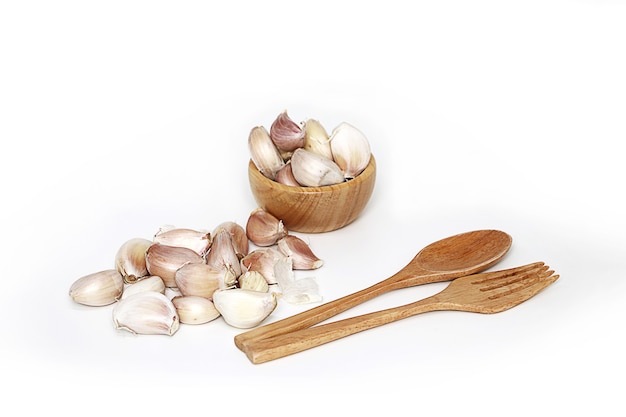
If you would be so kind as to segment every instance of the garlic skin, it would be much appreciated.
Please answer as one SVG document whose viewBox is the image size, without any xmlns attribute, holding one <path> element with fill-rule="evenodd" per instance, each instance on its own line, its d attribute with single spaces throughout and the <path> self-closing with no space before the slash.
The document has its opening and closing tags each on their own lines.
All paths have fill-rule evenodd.
<svg viewBox="0 0 626 417">
<path fill-rule="evenodd" d="M 215 307 L 212 301 L 206 298 L 198 296 L 175 296 L 171 300 L 178 314 L 180 323 L 197 325 L 207 323 L 219 317 L 220 313 Z"/>
<path fill-rule="evenodd" d="M 284 185 L 295 186 L 301 186 L 295 178 L 292 171 L 292 166 L 290 162 L 287 162 L 281 169 L 277 171 L 275 181 Z"/>
<path fill-rule="evenodd" d="M 116 330 L 125 330 L 135 334 L 156 335 L 167 335 L 172 336 L 179 328 L 180 320 L 175 307 L 171 300 L 161 293 L 153 291 L 147 291 L 134 294 L 119 301 L 113 308 L 113 319 Z"/>
<path fill-rule="evenodd" d="M 182 266 L 175 273 L 175 280 L 176 286 L 182 295 L 187 296 L 200 296 L 208 299 L 212 299 L 213 294 L 217 289 L 226 288 L 235 284 L 236 280 L 235 276 L 224 271 L 203 263 L 191 263 Z"/>
<path fill-rule="evenodd" d="M 123 276 L 125 283 L 131 283 L 145 276 L 149 275 L 146 265 L 146 251 L 152 243 L 150 240 L 142 238 L 132 238 L 122 244 L 116 253 L 114 261 L 115 263 L 115 269 Z"/>
<path fill-rule="evenodd" d="M 119 300 L 123 293 L 124 289 L 124 279 L 121 273 L 114 269 L 109 269 L 86 275 L 76 280 L 71 286 L 69 290 L 69 296 L 77 303 L 89 306 L 104 306 L 112 304 Z"/>
<path fill-rule="evenodd" d="M 153 243 L 147 250 L 146 258 L 146 262 L 148 270 L 151 275 L 156 275 L 162 278 L 167 287 L 176 287 L 175 276 L 176 271 L 182 266 L 188 263 L 204 263 L 204 258 L 194 251 L 188 248 L 165 245 L 157 243 Z"/>
<path fill-rule="evenodd" d="M 153 243 L 157 243 L 169 246 L 184 247 L 192 250 L 202 256 L 203 256 L 209 251 L 212 241 L 211 234 L 206 232 L 185 228 L 167 228 L 169 229 L 160 228 L 155 234 L 153 238 Z"/>
<path fill-rule="evenodd" d="M 303 148 L 300 148 L 295 150 L 291 158 L 292 171 L 297 182 L 303 186 L 316 187 L 336 184 L 341 183 L 345 180 L 343 171 L 334 161 L 312 152 L 308 151 Z"/>
<path fill-rule="evenodd" d="M 276 173 L 285 163 L 283 158 L 280 152 L 272 140 L 268 131 L 262 126 L 256 126 L 251 131 L 248 138 L 248 145 L 252 161 L 260 172 L 267 178 L 274 180 Z"/>
<path fill-rule="evenodd" d="M 165 284 L 161 278 L 157 276 L 149 276 L 142 278 L 133 283 L 126 285 L 123 293 L 121 299 L 127 298 L 127 297 L 140 292 L 147 291 L 155 291 L 160 293 L 165 294 Z"/>
<path fill-rule="evenodd" d="M 228 325 L 238 328 L 247 329 L 257 326 L 267 318 L 275 309 L 277 305 L 277 299 L 275 293 L 271 292 L 262 292 L 238 288 L 219 290 L 214 293 L 213 303 Z"/>
<path fill-rule="evenodd" d="M 303 147 L 307 150 L 325 157 L 332 160 L 333 158 L 332 151 L 330 145 L 329 135 L 319 121 L 314 119 L 308 119 L 305 123 L 305 141 Z"/>
<path fill-rule="evenodd" d="M 346 179 L 352 179 L 358 175 L 366 168 L 370 161 L 371 151 L 369 143 L 364 134 L 357 128 L 345 122 L 343 122 L 334 129 L 330 137 L 330 146 L 332 151 L 333 159 L 343 172 Z"/>
<path fill-rule="evenodd" d="M 310 270 L 320 268 L 323 264 L 323 260 L 322 260 L 314 254 L 309 245 L 300 238 L 294 235 L 288 235 L 278 241 L 277 244 L 278 250 L 286 256 L 291 257 L 293 262 L 293 269 L 302 270 Z"/>
<path fill-rule="evenodd" d="M 246 234 L 249 240 L 256 245 L 264 247 L 273 245 L 280 239 L 288 234 L 288 230 L 284 225 L 282 221 L 260 207 L 258 207 L 251 212 L 246 225 Z"/>
<path fill-rule="evenodd" d="M 249 241 L 247 237 L 245 229 L 237 223 L 232 221 L 227 221 L 220 224 L 214 229 L 213 234 L 214 236 L 217 235 L 220 229 L 224 229 L 230 234 L 232 241 L 233 247 L 239 259 L 248 254 L 249 250 Z"/>
<path fill-rule="evenodd" d="M 286 110 L 277 116 L 270 128 L 270 138 L 279 150 L 287 152 L 291 152 L 298 148 L 303 147 L 305 142 L 305 132 L 300 125 L 296 124 L 288 115 Z"/>
</svg>

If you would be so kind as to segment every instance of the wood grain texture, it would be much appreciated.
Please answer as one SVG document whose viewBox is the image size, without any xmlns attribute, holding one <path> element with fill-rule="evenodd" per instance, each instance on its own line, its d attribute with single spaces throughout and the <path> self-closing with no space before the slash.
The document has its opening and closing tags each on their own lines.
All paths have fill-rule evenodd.
<svg viewBox="0 0 626 417">
<path fill-rule="evenodd" d="M 508 252 L 512 244 L 512 237 L 503 231 L 495 230 L 476 230 L 448 237 L 432 243 L 423 248 L 406 266 L 392 276 L 369 287 L 284 319 L 247 331 L 234 337 L 235 345 L 244 352 L 249 342 L 272 337 L 312 326 L 373 298 L 393 290 L 424 284 L 449 280 L 483 271 L 500 261 Z"/>
<path fill-rule="evenodd" d="M 442 291 L 432 296 L 413 303 L 304 329 L 270 338 L 251 341 L 246 345 L 244 352 L 252 363 L 259 364 L 296 353 L 363 331 L 426 312 L 441 310 L 463 311 L 490 314 L 507 310 L 529 299 L 559 278 L 554 272 L 541 262 L 531 264 L 506 270 L 467 276 L 455 279 Z"/>
<path fill-rule="evenodd" d="M 251 191 L 258 205 L 278 218 L 283 221 L 288 230 L 309 233 L 318 233 L 331 231 L 339 229 L 353 222 L 361 213 L 371 198 L 376 180 L 376 161 L 372 154 L 369 164 L 363 172 L 353 179 L 340 184 L 320 187 L 299 187 L 285 185 L 269 179 L 262 175 L 251 160 L 248 168 L 249 180 Z"/>
</svg>

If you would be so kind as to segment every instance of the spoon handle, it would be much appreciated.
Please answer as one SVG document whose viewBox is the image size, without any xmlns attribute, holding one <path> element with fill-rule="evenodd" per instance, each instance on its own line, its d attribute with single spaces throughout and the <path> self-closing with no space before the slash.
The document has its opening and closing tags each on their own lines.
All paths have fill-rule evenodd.
<svg viewBox="0 0 626 417">
<path fill-rule="evenodd" d="M 416 262 L 413 261 L 392 276 L 369 287 L 335 300 L 323 304 L 303 312 L 240 334 L 235 337 L 235 344 L 240 350 L 244 351 L 246 344 L 252 340 L 258 340 L 272 337 L 312 326 L 376 297 L 392 290 L 429 283 L 439 282 L 455 278 L 465 274 L 461 272 L 437 272 L 427 271 L 416 266 Z"/>
<path fill-rule="evenodd" d="M 243 350 L 250 361 L 255 364 L 259 364 L 300 352 L 366 330 L 380 326 L 418 314 L 426 312 L 445 309 L 446 305 L 438 301 L 436 295 L 432 296 L 410 304 L 374 312 L 359 316 L 341 320 L 288 333 L 269 338 L 252 340 L 247 343 Z"/>
</svg>

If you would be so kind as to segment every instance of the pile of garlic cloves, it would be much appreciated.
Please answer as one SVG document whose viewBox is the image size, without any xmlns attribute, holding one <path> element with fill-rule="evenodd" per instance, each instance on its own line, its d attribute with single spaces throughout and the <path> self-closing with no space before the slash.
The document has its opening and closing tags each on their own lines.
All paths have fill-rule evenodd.
<svg viewBox="0 0 626 417">
<path fill-rule="evenodd" d="M 285 110 L 277 116 L 268 131 L 264 126 L 256 126 L 249 132 L 248 145 L 253 163 L 265 177 L 285 185 L 315 187 L 337 184 L 354 178 L 366 168 L 370 161 L 371 151 L 368 139 L 360 130 L 348 123 L 342 122 L 331 131 L 330 136 L 318 120 L 308 119 L 299 124 L 294 122 Z"/>
<path fill-rule="evenodd" d="M 296 270 L 313 270 L 323 266 L 323 261 L 315 255 L 308 244 L 300 237 L 290 234 L 283 222 L 261 208 L 256 208 L 250 214 L 245 227 L 235 222 L 228 221 L 220 224 L 210 232 L 170 226 L 159 228 L 151 239 L 137 237 L 129 239 L 121 245 L 115 255 L 112 268 L 86 275 L 76 280 L 69 289 L 69 295 L 73 301 L 88 306 L 104 306 L 113 305 L 112 316 L 115 328 L 137 334 L 174 335 L 182 324 L 201 324 L 210 322 L 221 317 L 230 326 L 246 329 L 260 325 L 277 307 L 279 299 L 295 305 L 322 301 L 317 284 L 313 277 L 296 278 Z"/>
</svg>

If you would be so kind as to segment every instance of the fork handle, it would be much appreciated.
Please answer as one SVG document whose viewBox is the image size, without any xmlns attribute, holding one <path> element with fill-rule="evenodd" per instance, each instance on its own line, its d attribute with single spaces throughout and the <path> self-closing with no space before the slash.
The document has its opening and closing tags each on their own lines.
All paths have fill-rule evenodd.
<svg viewBox="0 0 626 417">
<path fill-rule="evenodd" d="M 249 340 L 242 349 L 250 361 L 255 364 L 259 364 L 300 352 L 359 332 L 380 326 L 425 312 L 448 309 L 446 304 L 438 301 L 437 294 L 430 297 L 405 305 L 345 319 L 313 327 L 305 328 L 286 334 L 278 335 L 270 338 Z"/>
</svg>

